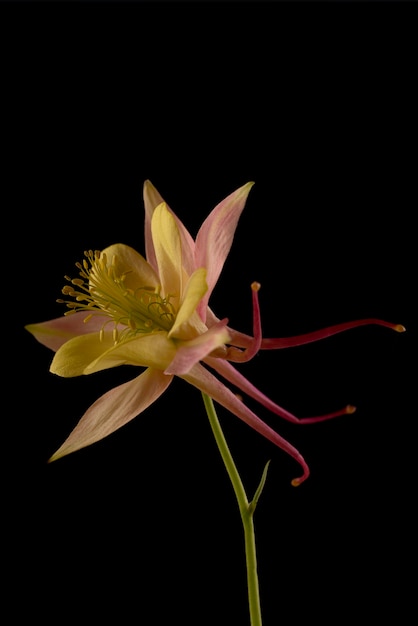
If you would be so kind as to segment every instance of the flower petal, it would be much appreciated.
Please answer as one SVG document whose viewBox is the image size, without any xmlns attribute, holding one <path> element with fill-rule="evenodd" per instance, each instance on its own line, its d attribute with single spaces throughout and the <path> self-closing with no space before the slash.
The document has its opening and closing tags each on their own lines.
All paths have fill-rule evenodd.
<svg viewBox="0 0 418 626">
<path fill-rule="evenodd" d="M 158 268 L 163 294 L 166 297 L 170 296 L 174 306 L 177 309 L 181 300 L 182 294 L 183 278 L 181 240 L 179 232 L 175 221 L 172 215 L 168 210 L 166 205 L 162 202 L 155 210 L 152 219 L 151 228 Z"/>
<path fill-rule="evenodd" d="M 301 424 L 310 424 L 328 420 L 343 415 L 355 412 L 355 407 L 348 405 L 339 410 L 318 416 L 299 418 L 274 402 L 258 389 L 226 360 L 211 358 L 213 357 L 209 356 L 205 359 L 205 363 L 211 367 L 222 376 L 236 387 L 257 401 L 262 405 L 277 415 L 292 423 Z"/>
<path fill-rule="evenodd" d="M 107 259 L 107 266 L 114 266 L 115 275 L 119 277 L 125 275 L 123 284 L 128 289 L 135 290 L 146 286 L 156 288 L 160 282 L 158 276 L 152 267 L 141 254 L 131 247 L 124 244 L 113 244 L 102 251 L 101 255 L 106 255 Z"/>
<path fill-rule="evenodd" d="M 186 374 L 180 376 L 185 380 L 205 393 L 238 417 L 270 441 L 286 452 L 302 466 L 303 470 L 303 476 L 293 479 L 292 484 L 297 485 L 304 481 L 309 475 L 309 469 L 301 454 L 288 442 L 265 423 L 254 413 L 233 393 L 214 376 L 200 364 L 198 363 Z"/>
<path fill-rule="evenodd" d="M 152 333 L 135 337 L 115 344 L 112 333 L 106 331 L 101 340 L 98 334 L 87 335 L 74 338 L 64 344 L 55 355 L 50 368 L 51 372 L 64 377 L 72 377 L 84 374 L 89 374 L 106 369 L 122 365 L 130 365 L 146 367 L 153 367 L 164 371 L 174 357 L 176 348 L 174 342 L 168 339 L 165 332 Z"/>
<path fill-rule="evenodd" d="M 203 267 L 193 273 L 186 285 L 185 291 L 182 302 L 178 311 L 175 322 L 168 335 L 169 337 L 181 339 L 186 339 L 190 338 L 191 334 L 201 334 L 207 330 L 200 318 L 196 313 L 196 309 L 201 299 L 207 290 L 206 275 L 206 271 Z"/>
<path fill-rule="evenodd" d="M 149 180 L 146 180 L 144 184 L 143 193 L 145 209 L 145 242 L 146 256 L 148 261 L 157 272 L 158 268 L 154 245 L 151 232 L 151 223 L 153 214 L 156 207 L 164 201 L 159 193 Z M 182 260 L 184 268 L 189 275 L 192 274 L 195 268 L 194 261 L 194 252 L 195 244 L 193 239 L 190 234 L 181 221 L 170 208 L 167 204 L 166 207 L 173 216 L 176 222 L 180 234 L 182 250 Z"/>
<path fill-rule="evenodd" d="M 147 367 L 151 367 L 161 370 L 165 370 L 173 359 L 175 355 L 176 349 L 175 343 L 167 337 L 167 332 L 158 332 L 138 336 L 130 340 L 123 341 L 113 346 L 106 352 L 99 355 L 97 359 L 86 367 L 84 373 L 88 374 L 124 364 L 129 365 Z"/>
<path fill-rule="evenodd" d="M 86 369 L 91 363 L 96 361 L 99 356 L 113 347 L 114 342 L 112 333 L 106 332 L 100 341 L 99 333 L 92 333 L 75 337 L 65 342 L 57 351 L 53 359 L 50 367 L 50 371 L 55 374 L 64 377 L 74 377 L 84 374 Z"/>
<path fill-rule="evenodd" d="M 160 204 L 164 202 L 164 200 L 156 189 L 149 180 L 146 180 L 143 187 L 143 195 L 145 210 L 145 247 L 147 260 L 157 272 L 158 268 L 151 231 L 151 223 L 153 214 L 156 207 Z"/>
<path fill-rule="evenodd" d="M 106 437 L 140 414 L 158 398 L 167 388 L 173 377 L 165 375 L 160 371 L 149 368 L 133 380 L 123 384 L 109 391 L 96 401 L 86 412 L 70 435 L 58 450 L 54 453 L 50 459 L 52 461 L 92 444 Z"/>
<path fill-rule="evenodd" d="M 203 321 L 207 321 L 205 311 L 211 294 L 217 281 L 229 252 L 233 239 L 238 220 L 241 214 L 250 190 L 254 183 L 249 182 L 231 194 L 215 207 L 203 223 L 196 237 L 195 260 L 196 267 L 207 267 L 207 274 L 208 290 L 199 306 L 198 311 Z"/>
<path fill-rule="evenodd" d="M 54 351 L 56 351 L 66 342 L 76 336 L 97 332 L 98 334 L 104 322 L 108 319 L 107 316 L 95 315 L 86 322 L 87 312 L 80 312 L 71 315 L 58 317 L 51 320 L 39 323 L 26 325 L 25 328 L 42 344 Z"/>
<path fill-rule="evenodd" d="M 216 349 L 225 345 L 229 340 L 229 334 L 226 329 L 227 320 L 225 319 L 216 326 L 212 326 L 211 329 L 196 338 L 179 345 L 173 360 L 165 371 L 165 373 L 179 375 L 186 374 L 194 365 Z"/>
</svg>

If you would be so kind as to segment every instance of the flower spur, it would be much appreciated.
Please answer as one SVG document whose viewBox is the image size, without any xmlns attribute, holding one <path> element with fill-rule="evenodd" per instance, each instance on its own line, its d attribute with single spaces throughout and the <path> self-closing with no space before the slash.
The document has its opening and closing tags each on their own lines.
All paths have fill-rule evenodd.
<svg viewBox="0 0 418 626">
<path fill-rule="evenodd" d="M 238 221 L 253 183 L 242 186 L 217 205 L 202 224 L 195 240 L 149 181 L 144 182 L 146 258 L 125 244 L 114 244 L 102 251 L 86 251 L 84 260 L 76 265 L 79 271 L 79 278 L 66 277 L 68 284 L 63 289 L 67 311 L 64 316 L 45 322 L 25 326 L 38 341 L 55 352 L 49 371 L 68 378 L 126 364 L 146 368 L 139 376 L 107 392 L 89 408 L 66 440 L 50 459 L 54 460 L 94 443 L 107 436 L 144 411 L 165 391 L 175 376 L 182 378 L 223 406 L 296 460 L 302 466 L 302 475 L 291 482 L 299 486 L 309 475 L 309 467 L 299 451 L 256 415 L 215 373 L 277 415 L 293 423 L 310 424 L 355 411 L 352 405 L 325 415 L 300 419 L 275 403 L 248 381 L 232 364 L 248 361 L 260 350 L 272 350 L 309 343 L 361 325 L 376 324 L 401 332 L 405 327 L 377 319 L 364 319 L 337 325 L 299 336 L 284 338 L 263 338 L 258 295 L 260 283 L 252 283 L 253 337 L 229 328 L 227 319 L 218 319 L 209 306 L 209 300 L 230 249 Z"/>
</svg>

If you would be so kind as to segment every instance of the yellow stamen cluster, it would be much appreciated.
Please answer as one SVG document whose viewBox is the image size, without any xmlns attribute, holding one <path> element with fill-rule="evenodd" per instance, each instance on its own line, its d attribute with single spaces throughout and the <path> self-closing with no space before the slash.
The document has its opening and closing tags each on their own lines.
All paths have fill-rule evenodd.
<svg viewBox="0 0 418 626">
<path fill-rule="evenodd" d="M 110 318 L 102 325 L 101 336 L 103 335 L 106 325 L 110 322 L 114 323 L 113 335 L 116 342 L 138 333 L 146 333 L 163 330 L 169 331 L 174 322 L 176 313 L 168 298 L 163 298 L 155 288 L 148 286 L 142 286 L 132 290 L 125 285 L 126 276 L 133 270 L 128 270 L 121 274 L 116 272 L 116 256 L 109 263 L 106 254 L 99 251 L 88 250 L 84 252 L 86 258 L 81 262 L 76 263 L 80 278 L 64 277 L 71 284 L 63 286 L 62 293 L 74 300 L 57 299 L 58 302 L 66 304 L 69 310 L 64 315 L 84 311 L 88 313 L 84 321 L 88 322 L 95 313 Z"/>
</svg>

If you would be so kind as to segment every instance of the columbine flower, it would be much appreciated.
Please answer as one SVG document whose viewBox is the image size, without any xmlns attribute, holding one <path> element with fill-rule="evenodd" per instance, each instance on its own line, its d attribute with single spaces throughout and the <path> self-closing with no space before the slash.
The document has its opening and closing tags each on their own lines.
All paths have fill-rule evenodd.
<svg viewBox="0 0 418 626">
<path fill-rule="evenodd" d="M 94 372 L 124 364 L 139 366 L 146 369 L 138 377 L 107 392 L 92 405 L 66 440 L 49 460 L 54 460 L 100 440 L 113 432 L 141 413 L 165 391 L 175 376 L 179 376 L 208 395 L 294 458 L 302 466 L 303 474 L 291 482 L 297 486 L 309 476 L 309 468 L 300 453 L 245 405 L 243 401 L 215 376 L 214 372 L 271 411 L 289 421 L 297 423 L 313 423 L 355 411 L 354 407 L 349 406 L 330 414 L 300 420 L 268 398 L 248 381 L 230 362 L 246 362 L 261 349 L 276 349 L 308 343 L 360 325 L 379 324 L 401 332 L 405 328 L 377 319 L 365 319 L 338 325 L 301 336 L 281 339 L 262 339 L 258 297 L 259 283 L 252 283 L 253 321 L 253 337 L 229 328 L 227 319 L 218 319 L 208 306 L 210 296 L 216 284 L 231 246 L 237 223 L 253 183 L 242 186 L 216 206 L 201 226 L 195 241 L 150 182 L 144 184 L 146 259 L 128 245 L 114 244 L 102 251 L 87 251 L 82 262 L 77 263 L 79 278 L 68 278 L 63 292 L 68 310 L 64 316 L 45 322 L 26 326 L 36 339 L 56 352 L 49 371 L 61 376 L 71 377 Z"/>
</svg>

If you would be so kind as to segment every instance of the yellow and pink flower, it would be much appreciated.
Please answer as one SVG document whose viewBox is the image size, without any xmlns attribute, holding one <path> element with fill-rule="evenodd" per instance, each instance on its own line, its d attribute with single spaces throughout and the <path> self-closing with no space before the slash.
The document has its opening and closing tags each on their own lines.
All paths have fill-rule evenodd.
<svg viewBox="0 0 418 626">
<path fill-rule="evenodd" d="M 235 191 L 217 205 L 203 223 L 195 240 L 150 182 L 144 184 L 146 259 L 131 247 L 116 243 L 101 251 L 87 251 L 82 262 L 77 264 L 79 277 L 72 279 L 68 277 L 63 292 L 68 310 L 64 316 L 45 322 L 25 326 L 37 340 L 55 352 L 50 371 L 60 376 L 69 377 L 92 373 L 124 364 L 146 368 L 137 377 L 107 392 L 88 409 L 68 438 L 49 460 L 54 460 L 94 443 L 107 436 L 144 411 L 166 390 L 175 376 L 182 378 L 212 398 L 299 462 L 304 472 L 291 483 L 297 486 L 309 476 L 309 467 L 296 449 L 256 415 L 217 375 L 279 416 L 294 423 L 313 423 L 355 411 L 351 406 L 329 414 L 300 420 L 267 397 L 247 380 L 231 363 L 246 362 L 260 350 L 290 347 L 318 340 L 348 329 L 367 324 L 379 324 L 401 332 L 405 328 L 379 319 L 362 319 L 296 337 L 271 339 L 262 339 L 258 294 L 259 283 L 252 283 L 253 317 L 253 337 L 229 328 L 227 319 L 218 319 L 209 306 L 209 300 L 231 247 L 238 221 L 253 183 L 249 182 Z"/>
</svg>

